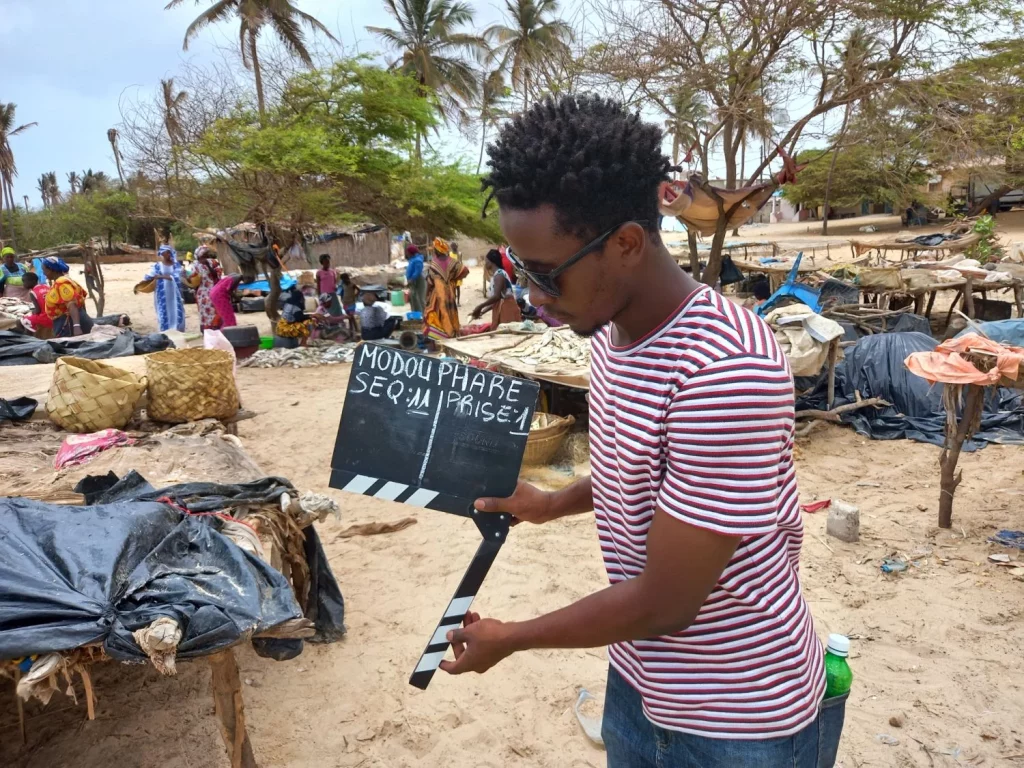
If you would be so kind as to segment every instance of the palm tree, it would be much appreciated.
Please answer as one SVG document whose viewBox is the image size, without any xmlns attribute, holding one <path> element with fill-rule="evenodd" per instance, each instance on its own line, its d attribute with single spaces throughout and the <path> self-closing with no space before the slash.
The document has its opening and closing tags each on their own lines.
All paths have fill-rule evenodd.
<svg viewBox="0 0 1024 768">
<path fill-rule="evenodd" d="M 29 199 L 28 195 L 23 195 L 23 199 L 26 212 L 29 212 L 30 208 Z"/>
<path fill-rule="evenodd" d="M 122 161 L 118 143 L 118 132 L 116 128 L 110 128 L 107 132 L 107 137 L 112 147 L 121 186 L 123 188 L 125 183 L 122 165 Z"/>
<path fill-rule="evenodd" d="M 174 94 L 174 78 L 160 81 L 161 85 L 163 105 L 163 121 L 173 150 L 176 148 L 182 139 L 183 133 L 183 128 L 181 120 L 181 106 L 188 99 L 188 94 L 184 89 Z"/>
<path fill-rule="evenodd" d="M 313 66 L 312 58 L 306 46 L 305 34 L 300 25 L 304 23 L 313 30 L 323 32 L 331 41 L 338 42 L 328 29 L 316 18 L 298 9 L 291 0 L 218 0 L 190 24 L 185 33 L 183 48 L 187 50 L 190 41 L 204 27 L 226 19 L 232 15 L 238 17 L 240 24 L 240 45 L 243 64 L 254 72 L 258 109 L 261 122 L 265 119 L 265 100 L 257 46 L 257 38 L 264 27 L 269 27 L 279 38 L 292 55 L 298 58 L 307 66 Z M 182 4 L 185 0 L 171 0 L 164 9 L 170 9 Z"/>
<path fill-rule="evenodd" d="M 48 192 L 48 196 L 51 206 L 55 205 L 61 202 L 62 198 L 58 185 L 56 172 L 51 171 L 44 174 Z"/>
<path fill-rule="evenodd" d="M 481 132 L 481 147 L 477 170 L 478 175 L 481 169 L 486 143 L 487 130 L 489 126 L 497 126 L 498 121 L 508 116 L 508 112 L 504 109 L 502 103 L 508 94 L 508 89 L 505 83 L 503 71 L 499 69 L 489 73 L 485 72 L 483 76 L 479 100 Z"/>
<path fill-rule="evenodd" d="M 553 17 L 558 12 L 558 0 L 505 0 L 508 25 L 496 24 L 485 30 L 486 39 L 495 44 L 492 54 L 493 59 L 501 58 L 501 68 L 510 70 L 513 86 L 523 93 L 523 111 L 528 108 L 531 83 L 536 83 L 538 76 L 553 64 L 570 55 L 569 44 L 574 36 L 571 27 L 563 21 Z"/>
<path fill-rule="evenodd" d="M 50 200 L 49 196 L 50 192 L 46 173 L 43 173 L 39 178 L 37 182 L 37 189 L 40 193 L 42 200 L 44 209 L 50 208 Z"/>
<path fill-rule="evenodd" d="M 106 173 L 102 171 L 94 172 L 91 168 L 81 173 L 81 190 L 82 194 L 106 190 L 109 186 L 109 179 Z"/>
<path fill-rule="evenodd" d="M 369 31 L 379 36 L 391 47 L 400 52 L 400 58 L 392 64 L 392 68 L 415 78 L 425 99 L 431 96 L 437 99 L 438 109 L 445 120 L 466 118 L 465 106 L 473 102 L 480 89 L 479 74 L 465 58 L 482 56 L 486 46 L 483 39 L 475 34 L 457 31 L 459 27 L 472 24 L 473 12 L 470 5 L 456 0 L 385 0 L 385 6 L 398 23 L 398 29 L 367 27 Z M 417 160 L 421 159 L 421 137 L 417 133 L 415 151 Z"/>
<path fill-rule="evenodd" d="M 36 121 L 15 127 L 16 103 L 0 103 L 0 238 L 3 238 L 2 211 L 6 199 L 10 211 L 14 211 L 13 180 L 17 175 L 17 169 L 13 151 L 9 143 L 9 139 L 19 135 L 29 128 L 37 125 Z"/>
<path fill-rule="evenodd" d="M 71 197 L 75 195 L 79 192 L 80 179 L 79 175 L 73 171 L 66 174 L 66 177 L 69 184 Z"/>
</svg>

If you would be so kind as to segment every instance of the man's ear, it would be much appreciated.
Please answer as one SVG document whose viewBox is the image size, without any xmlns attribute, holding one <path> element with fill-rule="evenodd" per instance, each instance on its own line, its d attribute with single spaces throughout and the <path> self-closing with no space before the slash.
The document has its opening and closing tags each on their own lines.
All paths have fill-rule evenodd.
<svg viewBox="0 0 1024 768">
<path fill-rule="evenodd" d="M 648 236 L 646 230 L 640 225 L 633 221 L 622 226 L 612 239 L 619 251 L 622 263 L 626 268 L 638 266 L 643 256 Z"/>
</svg>

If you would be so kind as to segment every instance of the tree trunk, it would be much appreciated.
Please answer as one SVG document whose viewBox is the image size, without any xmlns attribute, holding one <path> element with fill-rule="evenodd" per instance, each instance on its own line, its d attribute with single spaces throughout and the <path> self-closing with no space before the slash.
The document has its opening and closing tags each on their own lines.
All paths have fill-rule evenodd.
<svg viewBox="0 0 1024 768">
<path fill-rule="evenodd" d="M 1012 186 L 1002 185 L 996 190 L 980 200 L 973 203 L 970 207 L 967 214 L 969 216 L 974 216 L 979 214 L 988 209 L 990 205 L 1012 190 Z"/>
<path fill-rule="evenodd" d="M 254 73 L 259 115 L 261 126 L 265 121 L 265 103 L 263 85 L 257 49 L 257 37 L 255 33 L 251 33 L 249 41 L 250 49 L 250 56 Z"/>
<path fill-rule="evenodd" d="M 483 157 L 484 156 L 486 139 L 486 130 L 487 126 L 486 119 L 482 122 L 482 126 L 481 128 L 482 132 L 480 153 L 478 161 L 477 171 L 477 175 L 479 175 L 481 170 Z"/>
<path fill-rule="evenodd" d="M 525 113 L 528 108 L 529 86 L 529 75 L 528 71 L 524 73 L 524 83 L 523 106 L 523 112 Z"/>
<path fill-rule="evenodd" d="M 696 280 L 701 280 L 701 271 L 699 254 L 697 245 L 697 234 L 692 228 L 687 227 L 687 237 L 689 249 L 689 256 L 691 271 L 691 276 Z"/>
<path fill-rule="evenodd" d="M 970 384 L 966 386 L 967 392 L 960 419 L 952 424 L 947 421 L 943 450 L 940 456 L 940 491 L 938 524 L 940 528 L 951 528 L 954 493 L 961 481 L 962 473 L 955 470 L 964 441 L 972 437 L 979 425 L 984 404 L 985 388 L 979 385 Z M 954 407 L 951 402 L 952 398 L 943 397 L 947 408 Z M 946 387 L 954 386 L 946 383 Z"/>
<path fill-rule="evenodd" d="M 112 147 L 121 187 L 124 188 L 125 184 L 123 173 L 122 163 L 120 154 L 116 143 L 112 142 Z"/>
<path fill-rule="evenodd" d="M 833 149 L 830 166 L 826 181 L 823 204 L 822 236 L 828 235 L 828 224 L 832 182 L 836 166 L 841 144 L 845 136 L 849 121 L 852 109 L 852 103 L 846 106 L 842 125 Z"/>
<path fill-rule="evenodd" d="M 738 182 L 741 183 L 745 177 L 745 161 L 746 139 L 746 133 L 741 123 L 740 136 L 740 160 L 738 178 Z M 739 232 L 738 227 L 735 227 L 732 232 L 732 237 L 739 237 Z"/>
<path fill-rule="evenodd" d="M 735 124 L 733 119 L 730 118 L 725 121 L 722 134 L 723 138 L 723 152 L 725 163 L 725 169 L 726 173 L 725 184 L 726 188 L 731 190 L 736 188 L 736 154 L 737 148 L 735 140 Z"/>
<path fill-rule="evenodd" d="M 728 217 L 722 209 L 723 204 L 719 203 L 719 215 L 708 258 L 708 264 L 700 280 L 710 286 L 715 287 L 720 277 L 724 256 L 723 249 L 728 223 Z"/>
<path fill-rule="evenodd" d="M 17 248 L 16 237 L 16 233 L 14 219 L 13 184 L 8 182 L 6 185 L 0 184 L 5 190 L 8 210 L 9 236 L 11 247 Z M 2 204 L 0 204 L 0 215 L 2 215 Z"/>
<path fill-rule="evenodd" d="M 421 133 L 419 129 L 417 129 L 415 137 L 415 159 L 418 166 L 421 162 Z"/>
</svg>

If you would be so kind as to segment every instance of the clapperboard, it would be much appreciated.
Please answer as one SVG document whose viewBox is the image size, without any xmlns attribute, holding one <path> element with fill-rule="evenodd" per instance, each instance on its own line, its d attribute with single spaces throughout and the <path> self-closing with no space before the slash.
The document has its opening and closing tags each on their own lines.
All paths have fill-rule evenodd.
<svg viewBox="0 0 1024 768">
<path fill-rule="evenodd" d="M 425 690 L 448 648 L 447 632 L 460 626 L 506 537 L 512 520 L 509 515 L 477 512 L 472 505 L 478 497 L 507 497 L 515 488 L 540 387 L 534 382 L 480 370 L 449 359 L 438 359 L 366 342 L 357 348 L 332 460 L 331 488 L 472 518 L 483 539 L 411 677 L 410 684 Z"/>
</svg>

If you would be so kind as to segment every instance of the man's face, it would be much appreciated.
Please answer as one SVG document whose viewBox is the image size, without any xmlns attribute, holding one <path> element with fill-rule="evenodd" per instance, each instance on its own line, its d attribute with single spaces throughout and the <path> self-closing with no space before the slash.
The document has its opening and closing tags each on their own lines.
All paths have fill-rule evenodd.
<svg viewBox="0 0 1024 768">
<path fill-rule="evenodd" d="M 625 304 L 628 283 L 621 245 L 613 236 L 602 248 L 596 249 L 571 266 L 556 279 L 561 296 L 554 297 L 546 293 L 531 281 L 528 282 L 530 303 L 536 307 L 544 307 L 546 312 L 567 325 L 580 336 L 591 336 L 615 317 Z M 546 205 L 530 210 L 499 209 L 499 221 L 502 231 L 513 251 L 530 271 L 549 272 L 561 265 L 590 241 L 559 231 L 553 206 Z"/>
<path fill-rule="evenodd" d="M 6 254 L 4 257 L 4 263 L 8 268 L 13 269 L 15 265 L 15 256 L 12 254 Z"/>
</svg>

